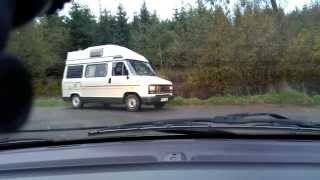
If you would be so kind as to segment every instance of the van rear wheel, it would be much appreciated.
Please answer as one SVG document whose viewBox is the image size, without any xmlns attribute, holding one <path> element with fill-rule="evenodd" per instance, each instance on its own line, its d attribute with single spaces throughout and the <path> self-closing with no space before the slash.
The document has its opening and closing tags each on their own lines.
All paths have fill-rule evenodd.
<svg viewBox="0 0 320 180">
<path fill-rule="evenodd" d="M 131 95 L 127 95 L 125 99 L 126 106 L 127 110 L 131 112 L 135 112 L 139 110 L 140 110 L 141 106 L 141 102 L 138 96 L 134 94 L 129 94 Z"/>
<path fill-rule="evenodd" d="M 82 108 L 83 104 L 81 100 L 80 96 L 76 95 L 73 95 L 71 99 L 72 105 L 73 108 L 77 109 Z"/>
</svg>

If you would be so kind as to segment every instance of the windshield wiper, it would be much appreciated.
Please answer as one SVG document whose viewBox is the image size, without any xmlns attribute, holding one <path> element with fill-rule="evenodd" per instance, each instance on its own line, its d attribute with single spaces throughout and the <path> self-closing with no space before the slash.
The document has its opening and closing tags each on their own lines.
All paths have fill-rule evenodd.
<svg viewBox="0 0 320 180">
<path fill-rule="evenodd" d="M 171 133 L 185 134 L 198 133 L 223 133 L 234 134 L 234 133 L 225 129 L 225 127 L 244 127 L 256 128 L 260 127 L 272 129 L 283 129 L 285 128 L 293 130 L 295 129 L 304 130 L 315 130 L 320 132 L 319 126 L 309 123 L 290 119 L 282 115 L 274 113 L 243 113 L 239 114 L 232 114 L 224 116 L 217 116 L 213 118 L 182 119 L 153 121 L 149 122 L 133 123 L 117 126 L 112 126 L 105 128 L 89 132 L 88 134 L 91 135 L 108 134 L 130 132 L 153 131 Z"/>
<path fill-rule="evenodd" d="M 54 141 L 46 139 L 34 138 L 3 138 L 1 139 L 0 140 L 0 149 L 11 147 L 10 148 L 16 147 L 27 146 L 33 146 L 46 144 L 50 144 L 54 142 Z"/>
<path fill-rule="evenodd" d="M 142 127 L 112 127 L 106 128 L 99 130 L 88 132 L 88 135 L 92 136 L 94 135 L 109 134 L 120 133 L 133 132 L 152 131 L 165 133 L 174 134 L 190 134 L 188 135 L 195 134 L 193 135 L 200 134 L 207 134 L 214 135 L 212 134 L 219 135 L 234 135 L 234 133 L 227 131 L 226 131 L 219 129 L 210 129 L 213 127 L 206 125 L 191 125 L 193 126 L 187 125 L 165 125 L 163 126 Z M 209 131 L 204 131 L 202 130 L 206 129 Z"/>
</svg>

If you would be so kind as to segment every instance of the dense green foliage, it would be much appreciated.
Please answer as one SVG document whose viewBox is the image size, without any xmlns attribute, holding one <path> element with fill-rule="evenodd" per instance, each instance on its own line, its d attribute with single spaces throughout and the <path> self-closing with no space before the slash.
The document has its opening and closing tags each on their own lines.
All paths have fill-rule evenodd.
<svg viewBox="0 0 320 180">
<path fill-rule="evenodd" d="M 223 0 L 198 0 L 196 7 L 182 7 L 173 11 L 173 18 L 169 20 L 160 20 L 155 12 L 150 12 L 144 3 L 139 13 L 134 16 L 132 21 L 129 21 L 125 9 L 119 6 L 115 15 L 105 10 L 99 18 L 93 16 L 89 9 L 74 3 L 68 17 L 63 17 L 56 15 L 41 18 L 14 32 L 9 43 L 8 50 L 19 56 L 30 70 L 37 83 L 45 84 L 53 79 L 61 79 L 66 53 L 73 50 L 83 49 L 90 46 L 106 44 L 116 44 L 128 47 L 146 56 L 159 71 L 160 75 L 172 80 L 175 84 L 176 93 L 182 96 L 204 98 L 216 95 L 251 95 L 293 89 L 313 94 L 320 94 L 320 30 L 320 3 L 314 2 L 300 10 L 286 13 L 279 7 L 273 7 L 272 1 L 240 0 L 234 9 L 226 8 L 227 3 Z"/>
</svg>

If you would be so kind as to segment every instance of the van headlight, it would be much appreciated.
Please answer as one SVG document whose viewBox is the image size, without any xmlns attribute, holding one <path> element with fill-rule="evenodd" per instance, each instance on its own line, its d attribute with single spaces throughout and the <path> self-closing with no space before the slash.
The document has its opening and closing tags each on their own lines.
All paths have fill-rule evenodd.
<svg viewBox="0 0 320 180">
<path fill-rule="evenodd" d="M 156 89 L 157 89 L 156 85 L 149 85 L 149 94 L 155 94 L 156 93 Z"/>
<path fill-rule="evenodd" d="M 170 92 L 171 91 L 173 91 L 173 86 L 171 84 L 169 87 Z"/>
</svg>

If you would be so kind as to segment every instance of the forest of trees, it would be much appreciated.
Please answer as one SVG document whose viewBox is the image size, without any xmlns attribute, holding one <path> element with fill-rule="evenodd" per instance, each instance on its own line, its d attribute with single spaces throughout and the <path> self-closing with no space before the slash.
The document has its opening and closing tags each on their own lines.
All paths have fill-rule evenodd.
<svg viewBox="0 0 320 180">
<path fill-rule="evenodd" d="M 128 47 L 146 56 L 158 71 L 160 75 L 169 79 L 174 82 L 177 95 L 204 98 L 217 95 L 245 95 L 262 94 L 267 92 L 294 89 L 308 93 L 320 93 L 320 30 L 320 3 L 315 1 L 304 7 L 284 14 L 283 7 L 276 7 L 272 0 L 268 1 L 258 0 L 241 0 L 232 8 L 228 7 L 226 1 L 204 0 L 198 0 L 194 7 L 182 7 L 174 10 L 172 19 L 162 21 L 155 12 L 150 12 L 144 3 L 131 22 L 124 8 L 120 4 L 115 15 L 104 9 L 100 17 L 95 17 L 87 7 L 74 3 L 68 16 L 59 16 L 58 14 L 40 18 L 13 32 L 7 49 L 22 59 L 32 75 L 36 84 L 40 84 L 37 88 L 46 92 L 51 88 L 55 89 L 59 94 L 59 83 L 62 76 L 67 51 L 84 49 L 90 46 L 106 44 L 116 44 Z"/>
</svg>

